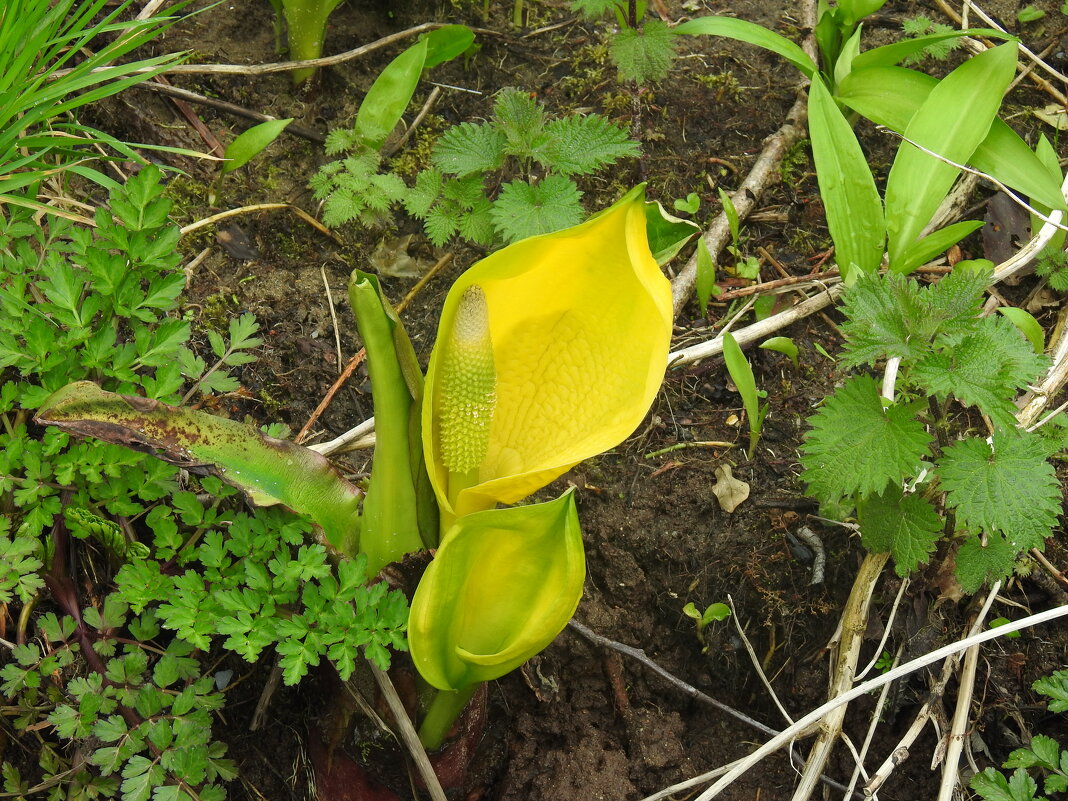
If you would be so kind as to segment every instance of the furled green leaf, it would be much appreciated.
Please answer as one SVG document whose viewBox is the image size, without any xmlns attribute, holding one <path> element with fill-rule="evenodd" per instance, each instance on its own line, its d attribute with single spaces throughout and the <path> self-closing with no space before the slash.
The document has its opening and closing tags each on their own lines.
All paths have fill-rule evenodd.
<svg viewBox="0 0 1068 801">
<path fill-rule="evenodd" d="M 984 52 L 966 61 L 936 86 L 909 122 L 904 133 L 906 138 L 935 153 L 959 164 L 967 162 L 986 136 L 1001 104 L 1002 96 L 1015 73 L 1017 46 L 1011 43 Z M 908 253 L 948 192 L 960 170 L 903 141 L 887 178 L 886 195 L 886 218 L 891 269 L 906 273 L 923 263 Z"/>
<path fill-rule="evenodd" d="M 817 67 L 801 47 L 777 33 L 754 23 L 730 17 L 714 16 L 705 16 L 684 22 L 674 28 L 675 34 L 723 36 L 759 46 L 783 57 L 797 68 L 807 77 L 811 78 L 817 71 Z"/>
<path fill-rule="evenodd" d="M 882 260 L 885 240 L 885 226 L 882 203 L 866 158 L 849 123 L 844 117 L 820 78 L 813 78 L 809 93 L 809 131 L 821 198 L 824 202 L 828 224 L 835 246 L 837 263 L 847 284 L 854 283 L 859 273 L 876 272 Z"/>
<path fill-rule="evenodd" d="M 706 313 L 708 301 L 716 290 L 715 279 L 715 265 L 706 242 L 703 238 L 698 241 L 696 253 L 696 278 L 695 287 L 700 310 L 703 317 Z"/>
<path fill-rule="evenodd" d="M 1038 435 L 1023 432 L 995 433 L 992 446 L 985 439 L 969 438 L 947 447 L 939 463 L 938 472 L 942 488 L 946 491 L 946 505 L 955 510 L 958 527 L 980 532 L 1004 534 L 1014 553 L 1033 548 L 1041 548 L 1057 522 L 1061 509 L 1061 490 L 1054 469 L 1047 461 L 1048 452 Z"/>
<path fill-rule="evenodd" d="M 921 461 L 928 456 L 931 437 L 916 418 L 917 404 L 893 405 L 884 410 L 876 381 L 868 375 L 859 375 L 851 378 L 831 396 L 809 421 L 813 428 L 805 435 L 802 447 L 803 480 L 809 484 L 809 492 L 823 502 L 832 503 L 855 493 L 865 497 L 882 491 L 890 484 L 900 480 L 916 471 Z"/>
<path fill-rule="evenodd" d="M 646 226 L 650 249 L 659 265 L 663 265 L 670 261 L 684 247 L 686 243 L 701 231 L 700 226 L 693 222 L 676 217 L 667 212 L 659 201 L 646 201 Z"/>
<path fill-rule="evenodd" d="M 898 575 L 905 576 L 917 569 L 920 564 L 926 562 L 934 551 L 943 528 L 942 518 L 925 498 L 916 494 L 905 495 L 898 485 L 890 485 L 882 493 L 870 496 L 858 503 L 858 519 L 864 547 L 873 553 L 891 551 Z"/>
<path fill-rule="evenodd" d="M 264 506 L 278 502 L 312 517 L 336 547 L 351 547 L 358 525 L 357 511 L 362 494 L 359 489 L 342 478 L 323 456 L 292 443 L 264 436 L 256 428 L 191 409 L 169 406 L 154 400 L 105 392 L 91 382 L 74 382 L 54 393 L 38 411 L 37 421 L 69 432 L 156 453 L 165 460 L 185 467 L 217 470 L 223 479 L 247 492 L 254 501 Z"/>
<path fill-rule="evenodd" d="M 563 176 L 549 175 L 534 185 L 519 180 L 505 183 L 491 211 L 491 215 L 496 229 L 507 242 L 511 243 L 531 236 L 553 232 L 579 223 L 584 215 L 580 200 L 582 194 L 573 181 Z"/>
</svg>

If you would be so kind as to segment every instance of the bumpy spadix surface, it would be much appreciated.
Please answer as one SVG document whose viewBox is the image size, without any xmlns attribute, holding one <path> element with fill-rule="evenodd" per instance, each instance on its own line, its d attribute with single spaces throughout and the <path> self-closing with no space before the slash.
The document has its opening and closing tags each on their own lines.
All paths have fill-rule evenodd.
<svg viewBox="0 0 1068 801">
<path fill-rule="evenodd" d="M 646 235 L 643 188 L 637 188 L 599 216 L 577 227 L 516 243 L 479 262 L 458 279 L 445 302 L 435 351 L 428 370 L 423 415 L 424 448 L 432 482 L 445 512 L 460 515 L 523 499 L 582 460 L 619 444 L 641 423 L 664 376 L 671 333 L 671 289 L 651 254 Z M 485 435 L 472 420 L 470 449 L 458 446 L 454 410 L 467 399 L 452 400 L 457 388 L 456 343 L 472 339 L 467 331 L 475 304 L 469 291 L 482 292 L 495 382 L 492 403 L 473 404 L 472 409 L 493 409 Z M 469 454 L 480 452 L 484 435 L 486 444 L 477 464 L 469 466 Z M 471 374 L 484 370 L 482 356 L 474 356 Z"/>
</svg>

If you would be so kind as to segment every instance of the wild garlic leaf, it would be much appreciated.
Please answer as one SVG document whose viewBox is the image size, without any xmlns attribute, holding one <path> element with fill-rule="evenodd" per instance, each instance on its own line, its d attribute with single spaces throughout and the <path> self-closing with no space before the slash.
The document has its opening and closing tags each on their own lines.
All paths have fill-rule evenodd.
<svg viewBox="0 0 1068 801">
<path fill-rule="evenodd" d="M 661 80 L 667 76 L 674 58 L 675 48 L 675 34 L 663 21 L 656 19 L 648 19 L 640 30 L 625 28 L 613 37 L 610 46 L 610 56 L 616 65 L 623 80 L 641 83 Z"/>
<path fill-rule="evenodd" d="M 448 129 L 435 144 L 432 154 L 433 164 L 444 173 L 462 176 L 499 169 L 503 164 L 507 139 L 505 135 L 498 127 L 488 124 L 475 124 L 466 122 Z"/>
<path fill-rule="evenodd" d="M 851 378 L 833 394 L 810 420 L 812 428 L 805 436 L 802 448 L 803 480 L 809 484 L 809 493 L 824 503 L 832 504 L 844 497 L 856 494 L 867 496 L 882 492 L 887 486 L 913 473 L 928 454 L 931 437 L 916 418 L 917 404 L 893 405 L 884 410 L 876 381 L 866 374 Z"/>
<path fill-rule="evenodd" d="M 550 233 L 579 223 L 584 215 L 580 200 L 582 195 L 573 181 L 563 176 L 549 175 L 536 184 L 530 184 L 519 180 L 504 184 L 490 212 L 496 229 L 503 239 L 509 243 L 535 235 Z"/>
<path fill-rule="evenodd" d="M 626 129 L 597 114 L 592 114 L 584 117 L 575 115 L 551 121 L 546 128 L 548 134 L 544 146 L 533 156 L 545 167 L 563 175 L 590 174 L 623 158 L 639 155 L 639 144 L 630 139 Z"/>
<path fill-rule="evenodd" d="M 897 485 L 890 485 L 880 494 L 870 496 L 858 503 L 858 517 L 863 545 L 870 552 L 891 552 L 898 575 L 905 576 L 927 561 L 934 550 L 943 528 L 942 518 L 926 499 L 916 494 L 905 495 Z"/>
<path fill-rule="evenodd" d="M 974 332 L 965 336 L 951 346 L 930 354 L 916 364 L 910 380 L 942 400 L 951 394 L 965 404 L 977 406 L 999 427 L 1012 428 L 1015 424 L 1016 405 L 1012 402 L 1016 392 L 1027 385 L 1042 372 L 1047 362 L 1046 357 L 1036 354 L 1027 341 L 1009 320 L 999 316 L 983 318 L 978 323 Z"/>
<path fill-rule="evenodd" d="M 946 505 L 955 509 L 958 527 L 989 534 L 995 532 L 1004 533 L 1015 554 L 1034 547 L 1040 548 L 1056 524 L 1061 508 L 1061 490 L 1053 467 L 1046 461 L 1047 453 L 1042 440 L 1034 434 L 1006 431 L 994 435 L 992 445 L 979 438 L 964 439 L 946 449 L 939 463 L 938 473 L 942 488 L 947 492 Z"/>
</svg>

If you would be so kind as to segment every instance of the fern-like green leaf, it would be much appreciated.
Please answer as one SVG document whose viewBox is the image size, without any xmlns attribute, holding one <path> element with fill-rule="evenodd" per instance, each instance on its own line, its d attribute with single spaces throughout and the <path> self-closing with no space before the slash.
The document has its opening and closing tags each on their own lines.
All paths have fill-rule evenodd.
<svg viewBox="0 0 1068 801">
<path fill-rule="evenodd" d="M 613 39 L 610 46 L 610 56 L 616 65 L 623 80 L 641 83 L 661 80 L 667 76 L 674 58 L 675 48 L 675 35 L 663 21 L 655 19 L 646 21 L 640 31 L 625 27 Z"/>
<path fill-rule="evenodd" d="M 897 573 L 903 577 L 914 571 L 920 564 L 928 561 L 942 532 L 943 520 L 927 500 L 916 494 L 905 495 L 897 485 L 891 485 L 880 494 L 870 496 L 858 504 L 858 517 L 863 545 L 867 550 L 877 553 L 890 551 L 893 556 Z"/>
<path fill-rule="evenodd" d="M 1008 431 L 993 435 L 993 446 L 980 438 L 969 438 L 948 447 L 939 462 L 938 473 L 948 506 L 955 509 L 958 527 L 988 534 L 1003 533 L 1015 554 L 1034 547 L 1041 548 L 1056 522 L 1061 509 L 1061 491 L 1054 469 L 1047 461 L 1045 443 L 1036 435 L 1024 432 Z"/>
<path fill-rule="evenodd" d="M 1032 690 L 1046 696 L 1050 699 L 1048 707 L 1049 712 L 1054 713 L 1068 712 L 1068 670 L 1058 670 L 1048 676 L 1033 682 Z"/>
<path fill-rule="evenodd" d="M 447 130 L 435 145 L 432 154 L 432 162 L 444 173 L 462 176 L 499 169 L 503 164 L 507 140 L 504 133 L 494 125 L 485 124 L 462 123 Z"/>
<path fill-rule="evenodd" d="M 494 103 L 494 111 L 497 124 L 507 139 L 506 151 L 511 155 L 527 158 L 535 152 L 545 139 L 545 131 L 546 119 L 544 106 L 528 93 L 513 88 L 504 88 L 498 94 Z"/>
<path fill-rule="evenodd" d="M 532 236 L 553 232 L 579 223 L 584 215 L 580 200 L 582 194 L 571 179 L 557 175 L 549 175 L 535 186 L 520 180 L 504 184 L 490 212 L 496 230 L 505 241 L 510 243 Z"/>
<path fill-rule="evenodd" d="M 886 487 L 914 473 L 923 459 L 929 455 L 930 436 L 916 417 L 920 404 L 893 405 L 884 410 L 875 380 L 866 374 L 851 378 L 833 394 L 810 420 L 812 428 L 806 435 L 802 448 L 803 480 L 809 484 L 809 493 L 824 503 L 832 504 L 849 495 L 870 496 L 884 491 Z"/>
<path fill-rule="evenodd" d="M 1043 370 L 1048 360 L 1035 352 L 1022 334 L 1009 320 L 1001 316 L 984 318 L 976 323 L 976 330 L 951 346 L 928 355 L 915 366 L 911 379 L 935 396 L 942 398 L 952 395 L 967 405 L 974 405 L 987 414 L 995 424 L 1003 428 L 1014 427 L 1016 407 L 1012 401 L 1016 391 L 1026 386 Z"/>
<path fill-rule="evenodd" d="M 592 173 L 603 167 L 610 165 L 621 158 L 637 156 L 639 152 L 639 143 L 630 139 L 627 130 L 596 114 L 583 117 L 575 115 L 551 121 L 546 127 L 547 138 L 544 144 L 533 156 L 548 169 L 564 175 Z"/>
</svg>

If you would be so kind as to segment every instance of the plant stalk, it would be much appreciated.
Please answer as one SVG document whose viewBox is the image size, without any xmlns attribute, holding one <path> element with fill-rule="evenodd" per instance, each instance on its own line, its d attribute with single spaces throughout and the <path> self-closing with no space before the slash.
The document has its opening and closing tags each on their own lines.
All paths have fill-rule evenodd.
<svg viewBox="0 0 1068 801">
<path fill-rule="evenodd" d="M 443 744 L 450 730 L 480 685 L 478 682 L 456 691 L 438 690 L 435 695 L 419 728 L 419 740 L 427 750 L 437 749 Z"/>
</svg>

